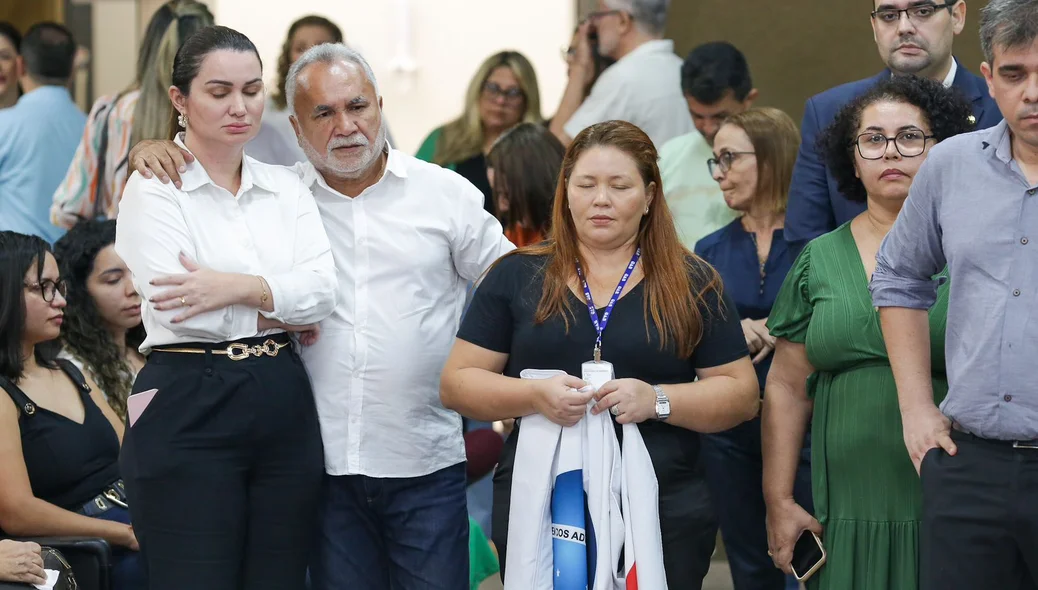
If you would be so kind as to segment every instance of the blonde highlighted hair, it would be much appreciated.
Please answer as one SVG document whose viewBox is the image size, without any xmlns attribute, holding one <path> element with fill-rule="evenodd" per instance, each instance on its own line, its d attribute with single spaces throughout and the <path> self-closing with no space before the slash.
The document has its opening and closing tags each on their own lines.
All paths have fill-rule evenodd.
<svg viewBox="0 0 1038 590">
<path fill-rule="evenodd" d="M 160 7 L 152 18 L 143 40 L 138 63 L 138 83 L 140 94 L 133 115 L 133 127 L 131 132 L 130 145 L 149 139 L 164 139 L 168 136 L 169 124 L 173 109 L 167 92 L 172 84 L 172 69 L 175 55 L 186 39 L 199 30 L 214 24 L 214 19 L 207 6 L 195 0 L 171 0 Z"/>
<path fill-rule="evenodd" d="M 767 200 L 773 213 L 780 214 L 786 211 L 793 170 L 801 139 L 797 125 L 784 111 L 770 107 L 756 107 L 727 118 L 723 125 L 733 125 L 743 130 L 753 146 L 757 164 L 758 182 L 756 194 L 758 198 Z"/>
<path fill-rule="evenodd" d="M 486 81 L 495 69 L 502 66 L 509 67 L 517 79 L 524 96 L 525 110 L 519 122 L 543 123 L 541 112 L 538 84 L 534 68 L 527 58 L 517 51 L 502 51 L 491 56 L 483 62 L 470 82 L 465 97 L 464 109 L 461 116 L 443 127 L 432 161 L 440 165 L 448 165 L 463 161 L 482 153 L 484 146 L 484 132 L 479 110 L 479 104 Z"/>
</svg>

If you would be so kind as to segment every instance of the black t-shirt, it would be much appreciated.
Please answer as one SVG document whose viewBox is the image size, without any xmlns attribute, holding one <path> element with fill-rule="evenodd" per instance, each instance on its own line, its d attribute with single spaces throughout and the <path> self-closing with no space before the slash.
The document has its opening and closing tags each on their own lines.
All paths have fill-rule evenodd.
<svg viewBox="0 0 1038 590">
<path fill-rule="evenodd" d="M 484 194 L 484 209 L 493 216 L 495 213 L 495 208 L 493 202 L 492 191 L 487 174 L 487 163 L 484 155 L 480 153 L 466 160 L 459 162 L 455 165 L 455 172 L 471 182 L 477 188 Z"/>
<path fill-rule="evenodd" d="M 458 334 L 459 338 L 486 349 L 510 355 L 503 374 L 518 378 L 522 369 L 559 369 L 579 378 L 582 363 L 592 358 L 596 334 L 583 299 L 570 292 L 572 313 L 568 334 L 562 317 L 554 317 L 541 324 L 534 323 L 534 314 L 542 292 L 544 257 L 513 255 L 504 258 L 490 271 L 476 291 Z M 661 351 L 659 334 L 651 318 L 645 318 L 643 281 L 628 290 L 616 303 L 602 338 L 602 359 L 613 363 L 616 378 L 635 378 L 651 384 L 687 383 L 696 380 L 695 370 L 727 364 L 748 354 L 735 306 L 725 294 L 721 298 L 712 290 L 706 294 L 700 310 L 703 320 L 702 338 L 690 358 L 679 358 L 672 337 Z M 698 457 L 699 434 L 667 423 L 649 420 L 638 425 L 652 460 L 662 494 L 692 477 Z M 503 467 L 511 467 L 517 436 L 513 433 L 501 461 Z M 694 268 L 692 275 L 694 288 L 702 289 L 706 274 Z"/>
</svg>

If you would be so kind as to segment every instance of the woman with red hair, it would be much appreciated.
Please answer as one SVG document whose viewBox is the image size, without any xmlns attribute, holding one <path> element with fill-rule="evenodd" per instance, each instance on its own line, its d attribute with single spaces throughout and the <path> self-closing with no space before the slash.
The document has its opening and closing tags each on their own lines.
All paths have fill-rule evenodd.
<svg viewBox="0 0 1038 590">
<path fill-rule="evenodd" d="M 547 242 L 508 254 L 491 268 L 475 294 L 443 373 L 441 395 L 444 405 L 472 419 L 488 421 L 539 414 L 564 427 L 578 423 L 592 398 L 596 401 L 594 413 L 611 412 L 617 424 L 637 424 L 653 464 L 659 487 L 659 509 L 667 583 L 672 588 L 700 588 L 714 544 L 714 527 L 698 518 L 689 501 L 699 449 L 699 432 L 721 432 L 757 415 L 758 387 L 733 302 L 724 294 L 718 273 L 680 244 L 670 212 L 661 196 L 657 151 L 646 134 L 628 122 L 611 121 L 591 126 L 579 134 L 566 152 L 552 210 L 552 235 Z M 520 426 L 518 422 L 504 449 L 495 477 L 493 538 L 505 562 L 512 468 Z M 583 362 L 593 359 L 610 362 L 613 376 L 593 394 L 579 392 Z M 563 370 L 569 375 L 537 381 L 519 379 L 520 372 L 527 368 Z"/>
</svg>

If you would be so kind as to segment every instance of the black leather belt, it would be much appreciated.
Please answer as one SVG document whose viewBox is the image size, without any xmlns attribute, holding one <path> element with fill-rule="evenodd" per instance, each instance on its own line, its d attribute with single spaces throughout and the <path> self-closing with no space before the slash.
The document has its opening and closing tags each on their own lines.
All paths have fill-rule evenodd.
<svg viewBox="0 0 1038 590">
<path fill-rule="evenodd" d="M 114 507 L 129 508 L 123 481 L 121 479 L 108 486 L 99 494 L 94 498 L 83 505 L 77 512 L 88 517 L 96 517 L 106 512 Z"/>
<path fill-rule="evenodd" d="M 997 445 L 1016 449 L 1029 450 L 1038 450 L 1038 439 L 1028 440 L 1003 440 L 986 438 L 978 436 L 974 434 L 956 422 L 952 422 L 952 430 L 966 435 L 977 440 Z"/>
</svg>

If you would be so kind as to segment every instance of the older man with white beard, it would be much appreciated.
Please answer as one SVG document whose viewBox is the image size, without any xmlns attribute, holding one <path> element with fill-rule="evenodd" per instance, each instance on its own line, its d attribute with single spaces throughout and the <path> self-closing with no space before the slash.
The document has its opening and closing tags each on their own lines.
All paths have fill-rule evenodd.
<svg viewBox="0 0 1038 590">
<path fill-rule="evenodd" d="M 358 590 L 465 590 L 469 586 L 465 456 L 460 417 L 442 406 L 439 396 L 440 373 L 458 328 L 468 282 L 477 279 L 499 256 L 513 249 L 497 220 L 484 211 L 482 193 L 456 173 L 418 160 L 387 145 L 381 99 L 373 72 L 362 56 L 341 44 L 314 46 L 293 65 L 287 77 L 286 94 L 293 111 L 291 121 L 309 162 L 294 167 L 314 193 L 335 257 L 340 287 L 339 306 L 321 325 L 321 339 L 301 354 L 313 381 L 325 447 L 326 477 L 319 540 L 310 572 L 315 590 L 350 588 Z M 147 177 L 151 170 L 178 183 L 178 171 L 188 156 L 170 142 L 141 142 L 130 156 L 134 167 Z"/>
</svg>

